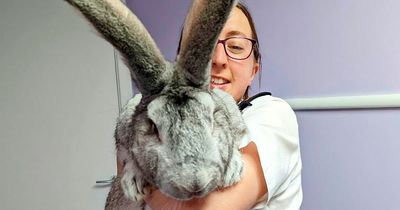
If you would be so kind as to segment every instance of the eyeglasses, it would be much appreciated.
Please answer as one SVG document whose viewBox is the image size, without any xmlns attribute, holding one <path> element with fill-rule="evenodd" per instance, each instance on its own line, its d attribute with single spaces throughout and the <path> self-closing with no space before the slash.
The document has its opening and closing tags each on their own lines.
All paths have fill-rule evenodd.
<svg viewBox="0 0 400 210">
<path fill-rule="evenodd" d="M 226 55 L 231 58 L 237 60 L 243 60 L 248 58 L 251 54 L 257 42 L 257 41 L 252 39 L 241 37 L 230 37 L 228 38 L 223 40 L 219 40 L 217 41 L 217 45 L 221 43 L 223 44 Z"/>
</svg>

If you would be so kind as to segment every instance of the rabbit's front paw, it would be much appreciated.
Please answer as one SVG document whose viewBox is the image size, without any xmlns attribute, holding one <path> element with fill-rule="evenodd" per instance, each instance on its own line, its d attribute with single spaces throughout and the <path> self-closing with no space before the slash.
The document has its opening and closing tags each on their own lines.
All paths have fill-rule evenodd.
<svg viewBox="0 0 400 210">
<path fill-rule="evenodd" d="M 235 152 L 230 162 L 225 175 L 224 180 L 223 187 L 227 187 L 232 185 L 240 181 L 243 171 L 243 160 L 242 160 L 240 155 L 239 152 Z"/>
<path fill-rule="evenodd" d="M 139 201 L 143 200 L 144 197 L 150 193 L 150 191 L 148 187 L 146 187 L 146 181 L 145 181 L 141 178 L 137 177 L 131 172 L 126 172 L 122 178 L 121 181 L 121 185 L 124 192 L 125 196 L 135 201 Z"/>
</svg>

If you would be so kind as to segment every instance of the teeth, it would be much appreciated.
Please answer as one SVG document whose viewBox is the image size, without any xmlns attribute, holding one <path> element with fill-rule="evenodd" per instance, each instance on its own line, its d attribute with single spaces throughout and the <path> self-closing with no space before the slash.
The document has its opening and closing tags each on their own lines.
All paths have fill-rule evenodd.
<svg viewBox="0 0 400 210">
<path fill-rule="evenodd" d="M 227 80 L 220 78 L 212 78 L 212 83 L 217 84 L 224 84 L 228 82 Z"/>
</svg>

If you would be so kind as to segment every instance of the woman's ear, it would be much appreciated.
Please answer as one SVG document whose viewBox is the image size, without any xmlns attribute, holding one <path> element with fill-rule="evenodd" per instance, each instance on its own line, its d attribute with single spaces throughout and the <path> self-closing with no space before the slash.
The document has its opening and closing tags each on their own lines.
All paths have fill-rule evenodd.
<svg viewBox="0 0 400 210">
<path fill-rule="evenodd" d="M 252 70 L 251 81 L 250 79 L 249 85 L 251 84 L 255 76 L 256 76 L 260 69 L 260 64 L 257 62 L 255 62 L 253 67 Z"/>
</svg>

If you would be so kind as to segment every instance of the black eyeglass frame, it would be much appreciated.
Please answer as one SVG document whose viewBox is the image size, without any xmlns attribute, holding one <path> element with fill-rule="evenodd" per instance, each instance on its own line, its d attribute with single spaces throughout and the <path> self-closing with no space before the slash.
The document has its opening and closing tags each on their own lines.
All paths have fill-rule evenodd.
<svg viewBox="0 0 400 210">
<path fill-rule="evenodd" d="M 254 50 L 254 48 L 257 43 L 257 41 L 256 40 L 244 37 L 230 37 L 223 40 L 219 40 L 218 38 L 216 45 L 217 45 L 221 43 L 223 44 L 225 53 L 229 58 L 236 60 L 244 60 L 250 57 L 251 55 Z M 252 42 L 251 49 L 248 56 L 247 57 L 238 59 L 239 58 L 235 58 L 229 55 L 226 48 L 226 44 L 225 43 L 229 40 L 234 38 L 245 39 L 250 41 Z"/>
</svg>

